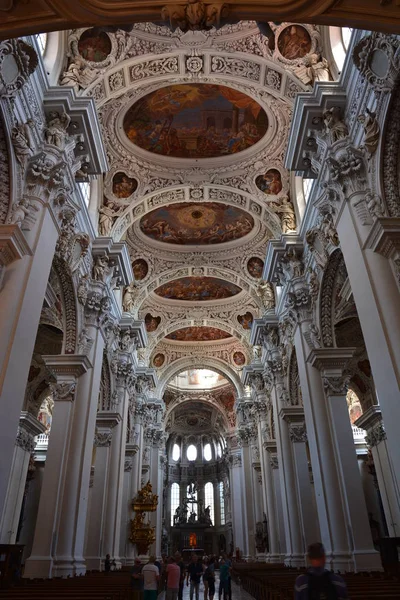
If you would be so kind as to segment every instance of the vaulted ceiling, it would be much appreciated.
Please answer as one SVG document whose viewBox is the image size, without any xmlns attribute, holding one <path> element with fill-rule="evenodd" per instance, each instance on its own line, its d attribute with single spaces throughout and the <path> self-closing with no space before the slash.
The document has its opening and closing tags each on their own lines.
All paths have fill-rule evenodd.
<svg viewBox="0 0 400 600">
<path fill-rule="evenodd" d="M 261 30 L 255 22 L 241 22 L 208 31 L 180 31 L 149 23 L 133 25 L 132 31 L 103 31 L 87 28 L 70 31 L 68 41 L 69 61 L 61 78 L 62 85 L 74 85 L 78 93 L 92 97 L 97 105 L 110 166 L 103 183 L 102 234 L 127 241 L 135 277 L 131 290 L 130 312 L 145 320 L 149 341 L 144 357 L 157 371 L 164 384 L 177 372 L 189 366 L 212 368 L 224 374 L 239 393 L 241 370 L 253 359 L 249 341 L 252 321 L 264 313 L 265 303 L 260 286 L 268 241 L 296 228 L 296 213 L 292 203 L 293 185 L 283 164 L 293 103 L 297 92 L 310 89 L 314 78 L 329 77 L 323 55 L 321 31 L 315 26 L 285 23 L 270 23 Z"/>
</svg>

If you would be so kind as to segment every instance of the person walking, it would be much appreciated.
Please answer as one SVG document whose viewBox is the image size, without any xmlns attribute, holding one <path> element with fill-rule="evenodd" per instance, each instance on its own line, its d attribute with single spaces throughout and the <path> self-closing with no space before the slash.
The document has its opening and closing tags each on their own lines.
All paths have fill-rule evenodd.
<svg viewBox="0 0 400 600">
<path fill-rule="evenodd" d="M 181 570 L 179 566 L 178 566 L 174 557 L 171 557 L 167 565 L 166 570 L 166 600 L 177 600 L 178 598 L 180 582 L 181 574 Z"/>
<path fill-rule="evenodd" d="M 208 559 L 208 564 L 204 573 L 203 578 L 204 581 L 207 581 L 207 587 L 209 598 L 209 600 L 213 600 L 215 593 L 215 560 L 213 556 Z M 205 592 L 205 596 L 203 597 L 207 600 L 206 591 Z M 205 589 L 206 590 L 206 586 Z"/>
<path fill-rule="evenodd" d="M 178 600 L 183 600 L 183 591 L 186 568 L 185 564 L 182 559 L 180 552 L 176 552 L 175 555 L 176 564 L 179 566 L 180 570 L 180 579 L 178 595 Z"/>
<path fill-rule="evenodd" d="M 186 582 L 188 587 L 189 583 L 190 578 L 190 600 L 194 600 L 193 599 L 194 592 L 196 600 L 199 600 L 199 592 L 200 582 L 203 571 L 202 564 L 198 561 L 198 557 L 193 553 L 191 562 L 188 566 L 187 571 L 187 577 Z"/>
<path fill-rule="evenodd" d="M 220 562 L 219 573 L 220 578 L 219 593 L 219 600 L 221 600 L 221 596 L 223 595 L 223 600 L 227 600 L 228 592 L 229 594 L 228 584 L 230 573 L 230 568 L 226 561 L 223 557 Z"/>
<path fill-rule="evenodd" d="M 295 584 L 295 600 L 348 600 L 347 587 L 342 577 L 325 569 L 326 558 L 324 546 L 320 542 L 309 545 L 308 552 L 308 558 L 310 566 L 306 573 L 297 577 Z"/>
<path fill-rule="evenodd" d="M 131 571 L 131 580 L 132 600 L 142 600 L 143 590 L 143 576 L 142 572 L 143 566 L 141 562 L 140 558 L 136 557 L 133 565 Z"/>
<path fill-rule="evenodd" d="M 154 564 L 155 562 L 155 557 L 150 555 L 149 561 L 142 569 L 143 578 L 144 600 L 157 600 L 158 584 L 160 576 L 158 567 Z"/>
</svg>

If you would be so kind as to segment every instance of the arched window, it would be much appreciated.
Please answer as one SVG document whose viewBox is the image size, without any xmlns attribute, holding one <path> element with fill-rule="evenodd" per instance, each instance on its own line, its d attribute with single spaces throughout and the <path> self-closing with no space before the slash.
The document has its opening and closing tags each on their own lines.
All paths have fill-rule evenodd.
<svg viewBox="0 0 400 600">
<path fill-rule="evenodd" d="M 179 460 L 180 456 L 180 449 L 179 445 L 175 443 L 173 446 L 172 455 L 172 460 L 177 461 Z"/>
<path fill-rule="evenodd" d="M 222 457 L 222 450 L 220 442 L 218 442 L 217 445 L 217 457 L 220 458 Z"/>
<path fill-rule="evenodd" d="M 188 446 L 187 451 L 187 459 L 190 461 L 195 461 L 197 457 L 197 447 L 192 444 Z"/>
<path fill-rule="evenodd" d="M 175 525 L 174 524 L 174 517 L 176 510 L 178 507 L 180 503 L 180 491 L 179 484 L 177 483 L 173 483 L 171 487 L 171 526 Z"/>
<path fill-rule="evenodd" d="M 346 27 L 342 27 L 341 30 L 341 34 L 343 46 L 346 52 L 349 46 L 353 28 Z"/>
<path fill-rule="evenodd" d="M 35 35 L 36 40 L 38 45 L 41 56 L 43 56 L 46 48 L 47 40 L 47 33 L 40 33 Z"/>
<path fill-rule="evenodd" d="M 87 207 L 89 206 L 90 194 L 90 183 L 88 182 L 79 182 L 79 187 L 81 191 L 84 201 Z"/>
<path fill-rule="evenodd" d="M 210 461 L 212 458 L 212 454 L 211 447 L 210 443 L 206 443 L 204 447 L 204 458 L 206 461 Z"/>
<path fill-rule="evenodd" d="M 224 495 L 223 482 L 219 482 L 219 490 L 220 510 L 220 523 L 221 525 L 225 525 L 225 502 Z"/>
<path fill-rule="evenodd" d="M 206 511 L 209 507 L 209 512 L 211 520 L 213 525 L 215 524 L 214 515 L 214 488 L 212 483 L 208 482 L 205 486 L 204 491 L 204 495 L 205 507 Z"/>
<path fill-rule="evenodd" d="M 303 189 L 304 199 L 305 203 L 307 203 L 311 193 L 315 179 L 305 178 L 303 178 Z"/>
</svg>

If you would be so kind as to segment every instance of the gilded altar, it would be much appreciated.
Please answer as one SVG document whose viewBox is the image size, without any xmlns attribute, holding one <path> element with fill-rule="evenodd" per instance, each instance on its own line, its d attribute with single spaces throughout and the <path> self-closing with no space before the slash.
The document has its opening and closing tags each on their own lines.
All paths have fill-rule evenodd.
<svg viewBox="0 0 400 600">
<path fill-rule="evenodd" d="M 136 545 L 139 554 L 147 554 L 149 547 L 155 542 L 156 536 L 155 527 L 152 527 L 149 521 L 145 522 L 145 513 L 157 511 L 158 501 L 158 495 L 152 494 L 152 487 L 149 481 L 138 493 L 132 502 L 132 507 L 135 512 L 135 517 L 131 521 L 130 541 Z"/>
</svg>

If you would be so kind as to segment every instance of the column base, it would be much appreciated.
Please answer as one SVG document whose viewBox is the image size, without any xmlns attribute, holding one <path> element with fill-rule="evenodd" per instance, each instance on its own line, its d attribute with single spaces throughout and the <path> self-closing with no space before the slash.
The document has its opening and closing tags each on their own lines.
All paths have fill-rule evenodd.
<svg viewBox="0 0 400 600">
<path fill-rule="evenodd" d="M 349 553 L 343 552 L 331 552 L 326 554 L 326 568 L 336 572 L 342 572 L 340 573 L 350 572 L 354 572 L 355 569 L 353 557 Z"/>
<path fill-rule="evenodd" d="M 85 560 L 82 558 L 75 559 L 71 557 L 66 557 L 64 558 L 58 558 L 54 560 L 53 569 L 53 577 L 71 577 L 85 575 L 86 571 L 86 567 Z"/>
<path fill-rule="evenodd" d="M 284 562 L 285 566 L 293 567 L 295 568 L 304 567 L 306 563 L 305 555 L 303 554 L 291 554 L 289 555 L 285 555 L 285 557 Z"/>
<path fill-rule="evenodd" d="M 134 565 L 135 559 L 134 557 L 127 557 L 125 561 L 125 565 L 130 567 Z"/>
<path fill-rule="evenodd" d="M 282 564 L 282 558 L 280 554 L 268 554 L 267 557 L 267 561 L 268 563 L 277 564 Z"/>
<path fill-rule="evenodd" d="M 354 558 L 355 570 L 356 572 L 363 571 L 383 571 L 380 554 L 375 550 L 369 550 L 371 551 L 358 552 L 354 552 Z"/>
<path fill-rule="evenodd" d="M 50 557 L 31 557 L 26 560 L 23 576 L 24 578 L 33 579 L 38 578 L 43 579 L 47 579 L 52 577 L 53 565 L 53 559 Z"/>
<path fill-rule="evenodd" d="M 267 555 L 264 553 L 257 553 L 256 556 L 256 562 L 266 562 L 267 560 Z"/>
<path fill-rule="evenodd" d="M 86 570 L 89 571 L 101 571 L 102 560 L 101 557 L 85 557 L 86 566 Z"/>
</svg>

